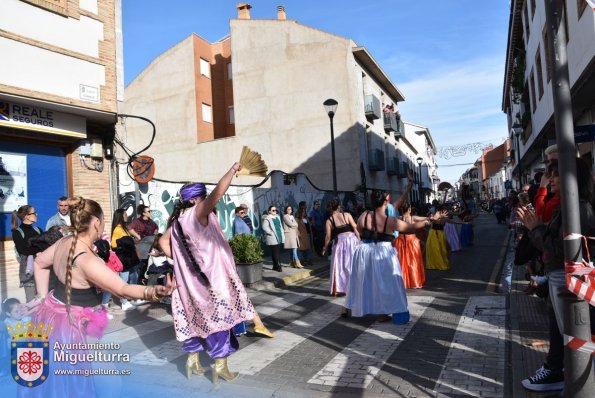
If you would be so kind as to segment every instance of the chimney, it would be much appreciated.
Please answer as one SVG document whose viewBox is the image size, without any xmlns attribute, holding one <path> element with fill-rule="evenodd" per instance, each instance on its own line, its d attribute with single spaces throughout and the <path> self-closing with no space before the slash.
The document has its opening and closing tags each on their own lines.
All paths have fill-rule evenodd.
<svg viewBox="0 0 595 398">
<path fill-rule="evenodd" d="M 238 11 L 238 19 L 242 19 L 247 20 L 245 19 L 250 19 L 250 9 L 252 8 L 250 4 L 246 3 L 238 3 L 236 7 Z"/>
<path fill-rule="evenodd" d="M 278 14 L 277 12 L 278 18 L 278 20 L 286 20 L 286 15 L 285 8 L 283 5 L 279 5 L 277 8 Z"/>
</svg>

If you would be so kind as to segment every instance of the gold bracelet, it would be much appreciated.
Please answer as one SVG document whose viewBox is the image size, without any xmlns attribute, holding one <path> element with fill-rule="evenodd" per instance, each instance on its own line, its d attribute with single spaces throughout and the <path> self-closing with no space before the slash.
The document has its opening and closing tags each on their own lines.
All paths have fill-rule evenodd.
<svg viewBox="0 0 595 398">
<path fill-rule="evenodd" d="M 157 294 L 156 287 L 153 287 L 152 297 L 151 298 L 153 302 L 157 302 L 160 301 L 161 297 Z"/>
<path fill-rule="evenodd" d="M 145 300 L 149 300 L 148 289 L 150 287 L 146 286 L 143 293 L 143 299 Z"/>
</svg>

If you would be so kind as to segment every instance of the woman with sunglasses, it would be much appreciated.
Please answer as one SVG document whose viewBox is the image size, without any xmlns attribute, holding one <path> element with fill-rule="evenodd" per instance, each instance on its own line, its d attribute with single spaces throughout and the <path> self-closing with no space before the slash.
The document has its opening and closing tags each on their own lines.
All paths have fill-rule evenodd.
<svg viewBox="0 0 595 398">
<path fill-rule="evenodd" d="M 277 207 L 271 204 L 268 209 L 268 215 L 264 217 L 262 226 L 265 237 L 265 244 L 270 247 L 272 252 L 273 270 L 280 272 L 282 272 L 282 268 L 279 260 L 281 248 L 284 243 L 284 235 L 281 218 L 279 217 Z"/>
<path fill-rule="evenodd" d="M 152 236 L 157 234 L 158 230 L 158 226 L 151 218 L 151 211 L 148 206 L 140 204 L 137 208 L 137 212 L 138 218 L 128 225 L 128 230 L 136 232 L 140 236 L 140 240 L 148 236 Z"/>
<path fill-rule="evenodd" d="M 12 236 L 17 254 L 17 259 L 19 262 L 19 271 L 20 287 L 24 288 L 27 302 L 31 301 L 36 296 L 37 292 L 34 278 L 32 273 L 26 273 L 28 257 L 35 255 L 35 249 L 29 246 L 28 242 L 30 238 L 40 235 L 44 231 L 40 228 L 32 225 L 37 222 L 37 214 L 32 205 L 23 205 L 17 210 L 12 212 Z M 20 226 L 16 223 L 20 220 Z"/>
<path fill-rule="evenodd" d="M 246 210 L 240 206 L 235 208 L 235 216 L 232 227 L 232 232 L 233 236 L 244 234 L 251 234 L 251 231 L 249 227 L 243 219 L 246 214 Z"/>
</svg>

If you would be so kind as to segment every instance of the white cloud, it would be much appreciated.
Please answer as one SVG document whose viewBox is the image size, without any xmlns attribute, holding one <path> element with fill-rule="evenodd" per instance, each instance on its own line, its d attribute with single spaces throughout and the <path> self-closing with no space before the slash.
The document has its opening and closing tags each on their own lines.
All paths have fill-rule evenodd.
<svg viewBox="0 0 595 398">
<path fill-rule="evenodd" d="M 492 141 L 495 145 L 501 144 L 506 136 L 506 116 L 501 110 L 503 75 L 503 57 L 490 56 L 492 57 L 477 58 L 460 64 L 438 64 L 430 73 L 399 86 L 407 100 L 399 105 L 403 119 L 429 127 L 437 147 L 466 144 L 467 143 Z M 456 181 L 469 165 L 439 168 L 439 175 L 443 180 Z M 476 153 L 457 158 L 445 159 L 438 158 L 438 163 L 443 165 L 465 163 L 472 163 L 482 154 Z"/>
</svg>

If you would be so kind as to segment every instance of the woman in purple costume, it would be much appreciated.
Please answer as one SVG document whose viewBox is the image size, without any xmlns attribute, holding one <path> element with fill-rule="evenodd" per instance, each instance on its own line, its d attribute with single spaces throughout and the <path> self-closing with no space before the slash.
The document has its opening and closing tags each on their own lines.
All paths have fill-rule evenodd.
<svg viewBox="0 0 595 398">
<path fill-rule="evenodd" d="M 213 384 L 217 382 L 219 376 L 228 381 L 235 379 L 239 374 L 229 370 L 227 366 L 227 357 L 238 349 L 239 345 L 232 328 L 242 322 L 255 318 L 256 312 L 238 276 L 232 252 L 213 209 L 229 187 L 233 177 L 243 166 L 236 162 L 229 171 L 224 175 L 211 193 L 207 196 L 205 185 L 200 183 L 185 185 L 180 192 L 180 198 L 169 220 L 167 229 L 160 241 L 166 255 L 173 258 L 177 287 L 172 296 L 172 312 L 177 340 L 183 342 L 183 350 L 189 354 L 186 364 L 187 376 L 205 373 L 199 362 L 199 352 L 204 351 L 216 362 L 212 371 Z"/>
</svg>

